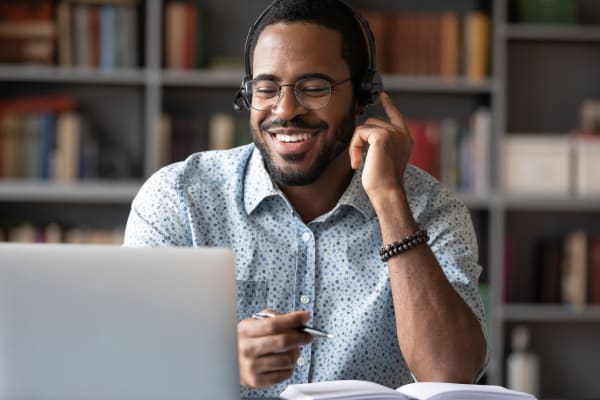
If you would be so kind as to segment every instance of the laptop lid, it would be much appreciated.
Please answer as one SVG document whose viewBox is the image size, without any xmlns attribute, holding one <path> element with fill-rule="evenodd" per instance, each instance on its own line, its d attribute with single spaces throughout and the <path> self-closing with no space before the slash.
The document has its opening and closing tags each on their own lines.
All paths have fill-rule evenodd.
<svg viewBox="0 0 600 400">
<path fill-rule="evenodd" d="M 144 399 L 239 399 L 239 375 L 237 361 L 235 258 L 230 250 L 210 248 L 126 248 L 114 246 L 0 244 L 0 399 Z"/>
</svg>

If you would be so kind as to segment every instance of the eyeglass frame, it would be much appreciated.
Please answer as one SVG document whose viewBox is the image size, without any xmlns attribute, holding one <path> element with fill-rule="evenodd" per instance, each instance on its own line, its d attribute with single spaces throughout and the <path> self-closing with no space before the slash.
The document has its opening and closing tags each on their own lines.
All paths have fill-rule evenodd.
<svg viewBox="0 0 600 400">
<path fill-rule="evenodd" d="M 245 82 L 244 85 L 244 95 L 251 108 L 258 111 L 265 111 L 273 108 L 278 105 L 282 97 L 282 88 L 287 87 L 294 87 L 294 96 L 297 102 L 305 108 L 309 110 L 318 110 L 326 107 L 329 103 L 333 92 L 333 88 L 344 83 L 353 81 L 351 77 L 337 81 L 333 81 L 321 76 L 308 76 L 295 81 L 297 82 L 286 84 L 280 84 L 273 79 L 263 78 L 252 79 Z M 315 108 L 306 105 L 305 102 L 300 99 L 298 94 L 297 89 L 299 83 L 308 80 L 321 80 L 325 82 L 329 85 L 329 90 L 327 102 L 322 106 Z M 257 108 L 253 106 L 252 97 L 253 99 L 253 92 L 250 88 L 253 82 L 257 82 L 258 81 L 267 81 L 273 83 L 278 89 L 278 93 L 272 98 L 276 100 L 269 107 L 262 109 Z"/>
</svg>

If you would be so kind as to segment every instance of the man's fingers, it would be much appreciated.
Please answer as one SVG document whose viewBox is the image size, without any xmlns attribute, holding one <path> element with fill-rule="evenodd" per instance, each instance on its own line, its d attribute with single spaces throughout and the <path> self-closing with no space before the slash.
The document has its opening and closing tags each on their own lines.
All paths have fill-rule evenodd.
<svg viewBox="0 0 600 400">
<path fill-rule="evenodd" d="M 265 355 L 260 357 L 246 358 L 240 359 L 240 370 L 244 384 L 253 387 L 263 387 L 272 385 L 287 379 L 291 377 L 295 368 L 299 353 L 299 349 L 294 349 L 283 353 Z"/>
<path fill-rule="evenodd" d="M 381 103 L 387 116 L 392 124 L 403 129 L 405 125 L 404 119 L 400 111 L 396 107 L 393 103 L 388 94 L 382 91 L 381 96 Z"/>
<path fill-rule="evenodd" d="M 238 332 L 242 335 L 249 337 L 258 337 L 275 335 L 293 330 L 305 324 L 310 319 L 310 315 L 304 311 L 297 311 L 285 314 L 276 314 L 271 311 L 268 313 L 263 311 L 262 314 L 269 314 L 273 316 L 261 319 L 253 318 L 249 318 L 239 322 L 238 325 Z"/>
</svg>

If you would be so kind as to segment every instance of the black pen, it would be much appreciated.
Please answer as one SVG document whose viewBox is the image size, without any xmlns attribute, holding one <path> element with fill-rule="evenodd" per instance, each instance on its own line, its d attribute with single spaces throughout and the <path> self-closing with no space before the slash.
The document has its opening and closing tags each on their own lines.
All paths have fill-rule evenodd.
<svg viewBox="0 0 600 400">
<path fill-rule="evenodd" d="M 307 326 L 302 326 L 297 329 L 301 332 L 320 337 L 329 338 L 333 339 L 334 335 L 313 327 Z M 252 315 L 252 318 L 261 319 L 268 318 L 272 318 L 276 315 L 269 313 L 256 313 Z"/>
</svg>

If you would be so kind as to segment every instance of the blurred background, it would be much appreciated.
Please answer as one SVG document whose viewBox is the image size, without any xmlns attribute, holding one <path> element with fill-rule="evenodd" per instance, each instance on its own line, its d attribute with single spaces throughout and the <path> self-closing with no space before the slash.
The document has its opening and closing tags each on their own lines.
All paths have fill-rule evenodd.
<svg viewBox="0 0 600 400">
<path fill-rule="evenodd" d="M 594 0 L 355 0 L 350 2 L 369 20 L 377 46 L 377 63 L 385 88 L 407 119 L 416 145 L 410 160 L 454 190 L 470 209 L 479 242 L 479 261 L 483 267 L 481 290 L 487 308 L 490 363 L 482 382 L 509 386 L 537 394 L 541 398 L 600 398 L 600 384 L 594 366 L 600 356 L 600 69 L 600 1 Z M 197 0 L 0 0 L 0 241 L 88 243 L 121 243 L 131 200 L 144 180 L 163 165 L 182 160 L 194 151 L 228 148 L 250 142 L 247 113 L 234 113 L 231 102 L 243 77 L 243 48 L 247 30 L 269 1 Z M 372 107 L 367 115 L 383 115 L 381 107 Z"/>
</svg>

